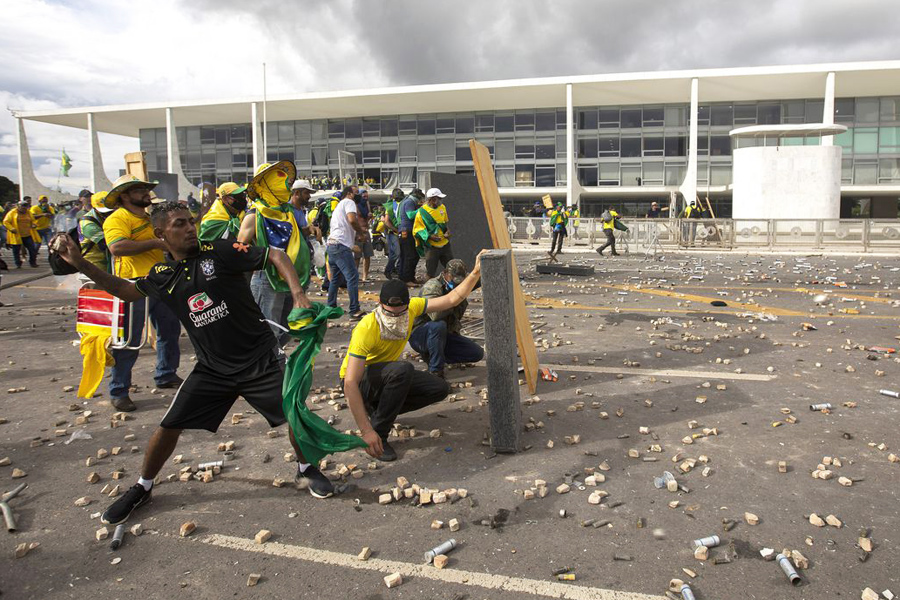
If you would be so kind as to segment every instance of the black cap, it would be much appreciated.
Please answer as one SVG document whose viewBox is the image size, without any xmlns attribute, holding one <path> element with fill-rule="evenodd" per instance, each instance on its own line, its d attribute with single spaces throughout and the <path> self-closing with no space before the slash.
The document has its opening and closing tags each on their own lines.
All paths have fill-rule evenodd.
<svg viewBox="0 0 900 600">
<path fill-rule="evenodd" d="M 79 193 L 78 198 L 79 198 L 92 196 L 92 192 L 86 189 L 84 189 Z"/>
<path fill-rule="evenodd" d="M 409 291 L 406 283 L 398 279 L 393 279 L 383 283 L 380 293 L 380 300 L 381 304 L 392 307 L 406 306 L 410 303 Z"/>
</svg>

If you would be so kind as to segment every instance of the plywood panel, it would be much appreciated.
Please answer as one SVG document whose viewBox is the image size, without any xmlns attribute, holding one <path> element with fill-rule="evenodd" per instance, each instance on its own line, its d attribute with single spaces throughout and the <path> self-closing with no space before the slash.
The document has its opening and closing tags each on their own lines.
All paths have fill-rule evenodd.
<svg viewBox="0 0 900 600">
<path fill-rule="evenodd" d="M 469 143 L 476 175 L 480 190 L 484 209 L 491 235 L 494 249 L 512 249 L 506 219 L 504 215 L 495 176 L 488 149 L 473 139 Z M 516 336 L 519 352 L 529 389 L 533 395 L 536 391 L 539 365 L 528 314 L 520 284 L 514 256 L 513 259 L 514 291 L 513 295 L 516 323 Z"/>
</svg>

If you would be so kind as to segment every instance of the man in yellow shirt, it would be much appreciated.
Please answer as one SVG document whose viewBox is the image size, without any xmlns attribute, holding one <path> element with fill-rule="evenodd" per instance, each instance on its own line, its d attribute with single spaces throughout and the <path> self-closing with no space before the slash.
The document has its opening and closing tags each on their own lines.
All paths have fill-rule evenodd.
<svg viewBox="0 0 900 600">
<path fill-rule="evenodd" d="M 408 287 L 402 280 L 388 280 L 381 288 L 378 307 L 355 326 L 348 349 L 340 370 L 340 375 L 349 407 L 364 440 L 368 444 L 367 453 L 384 461 L 394 461 L 398 456 L 387 440 L 396 417 L 400 414 L 420 409 L 443 400 L 449 393 L 450 388 L 445 380 L 429 372 L 416 370 L 411 363 L 399 360 L 413 329 L 413 323 L 421 314 L 450 310 L 465 300 L 480 278 L 480 253 L 474 268 L 462 282 L 447 294 L 436 298 L 409 297 Z"/>
<path fill-rule="evenodd" d="M 413 226 L 413 234 L 417 239 L 418 246 L 424 249 L 427 277 L 432 278 L 437 276 L 439 263 L 443 268 L 454 258 L 450 244 L 449 220 L 447 210 L 442 201 L 447 196 L 437 188 L 431 188 L 426 193 L 426 202 L 417 211 Z"/>
<path fill-rule="evenodd" d="M 17 203 L 16 208 L 9 210 L 3 220 L 3 225 L 6 230 L 6 243 L 12 250 L 16 268 L 22 268 L 22 264 L 25 250 L 27 250 L 30 267 L 37 267 L 37 246 L 40 240 L 33 225 L 33 218 L 29 210 L 29 200 L 23 199 Z"/>
<path fill-rule="evenodd" d="M 147 276 L 153 266 L 165 260 L 164 254 L 165 246 L 162 240 L 154 236 L 153 228 L 146 210 L 151 204 L 150 191 L 156 184 L 143 181 L 132 175 L 125 175 L 116 180 L 106 199 L 107 204 L 120 206 L 102 223 L 106 244 L 113 260 L 113 274 L 124 279 L 134 279 Z M 178 388 L 183 381 L 176 373 L 180 360 L 179 338 L 181 328 L 178 319 L 166 305 L 153 298 L 135 301 L 133 313 L 138 320 L 144 314 L 144 302 L 149 301 L 149 317 L 157 333 L 157 362 L 154 380 L 156 388 Z M 132 411 L 136 408 L 129 395 L 131 384 L 131 373 L 138 356 L 138 350 L 111 350 L 115 360 L 109 385 L 109 392 L 113 406 L 120 411 Z M 128 345 L 136 345 L 141 338 L 144 324 L 141 319 L 131 325 Z"/>
<path fill-rule="evenodd" d="M 34 227 L 40 239 L 38 243 L 38 251 L 42 244 L 48 245 L 51 237 L 52 238 L 54 217 L 57 211 L 49 202 L 49 198 L 45 195 L 41 195 L 38 200 L 38 204 L 30 208 L 30 211 L 34 221 Z"/>
<path fill-rule="evenodd" d="M 604 211 L 601 216 L 601 220 L 603 225 L 603 231 L 607 239 L 606 243 L 596 249 L 596 250 L 602 257 L 603 253 L 603 250 L 610 246 L 611 250 L 611 256 L 618 256 L 615 245 L 615 230 L 616 220 L 620 217 L 616 210 L 610 208 Z"/>
</svg>

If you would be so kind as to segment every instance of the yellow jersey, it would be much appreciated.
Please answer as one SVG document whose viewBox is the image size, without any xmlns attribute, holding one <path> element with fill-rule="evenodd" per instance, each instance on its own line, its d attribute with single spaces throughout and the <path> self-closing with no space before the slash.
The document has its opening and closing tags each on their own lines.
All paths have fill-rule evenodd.
<svg viewBox="0 0 900 600">
<path fill-rule="evenodd" d="M 103 223 L 104 236 L 108 247 L 112 248 L 115 243 L 122 240 L 142 241 L 155 239 L 149 216 L 141 216 L 135 215 L 123 207 L 119 207 Z M 128 279 L 146 276 L 154 265 L 165 260 L 162 250 L 155 249 L 131 256 L 114 256 L 113 273 L 120 277 Z"/>
<path fill-rule="evenodd" d="M 367 365 L 377 363 L 396 361 L 401 355 L 412 331 L 412 326 L 416 318 L 425 313 L 427 308 L 427 298 L 415 297 L 410 300 L 407 316 L 409 320 L 406 338 L 401 340 L 382 340 L 380 333 L 380 328 L 375 318 L 375 312 L 367 314 L 354 328 L 348 348 L 340 369 L 340 378 L 344 380 L 350 356 L 364 359 Z"/>
</svg>

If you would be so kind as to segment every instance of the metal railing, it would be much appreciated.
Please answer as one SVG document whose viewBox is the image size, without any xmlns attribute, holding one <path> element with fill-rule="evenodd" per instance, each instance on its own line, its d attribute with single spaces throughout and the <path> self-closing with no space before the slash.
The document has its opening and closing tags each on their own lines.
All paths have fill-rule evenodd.
<svg viewBox="0 0 900 600">
<path fill-rule="evenodd" d="M 702 248 L 717 249 L 797 249 L 824 250 L 831 249 L 855 252 L 872 252 L 900 250 L 900 219 L 642 219 L 623 218 L 622 222 L 628 227 L 628 231 L 614 231 L 621 251 L 646 252 L 652 249 Z M 510 236 L 512 243 L 550 246 L 551 229 L 548 220 L 535 217 L 507 217 Z M 602 221 L 597 218 L 582 218 L 569 221 L 566 247 L 594 247 L 606 241 Z"/>
</svg>

